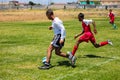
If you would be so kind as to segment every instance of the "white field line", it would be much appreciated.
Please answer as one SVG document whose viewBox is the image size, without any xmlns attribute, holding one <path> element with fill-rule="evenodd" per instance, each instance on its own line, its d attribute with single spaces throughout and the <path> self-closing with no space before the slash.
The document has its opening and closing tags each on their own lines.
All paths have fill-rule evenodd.
<svg viewBox="0 0 120 80">
<path fill-rule="evenodd" d="M 73 69 L 72 73 L 68 74 L 67 74 L 63 76 L 58 77 L 55 79 L 53 80 L 62 80 L 66 77 L 72 76 L 79 73 L 83 73 L 86 72 L 96 66 L 100 66 L 108 63 L 117 59 L 120 59 L 119 57 L 112 57 L 112 58 L 105 61 L 97 64 L 93 66 L 87 68 L 81 71 L 74 71 Z"/>
</svg>

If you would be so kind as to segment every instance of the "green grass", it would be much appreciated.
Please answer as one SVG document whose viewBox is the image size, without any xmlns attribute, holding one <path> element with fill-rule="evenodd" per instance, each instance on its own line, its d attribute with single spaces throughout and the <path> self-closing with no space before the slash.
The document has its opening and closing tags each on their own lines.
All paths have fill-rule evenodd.
<svg viewBox="0 0 120 80">
<path fill-rule="evenodd" d="M 93 46 L 90 42 L 88 43 L 84 43 L 80 44 L 79 48 L 76 54 L 77 58 L 76 67 L 74 68 L 71 67 L 67 59 L 57 56 L 53 53 L 51 61 L 51 63 L 54 67 L 48 70 L 39 70 L 37 67 L 42 65 L 41 61 L 44 56 L 46 56 L 46 51 L 53 37 L 53 32 L 47 29 L 49 25 L 50 27 L 51 23 L 52 22 L 0 22 L 0 80 L 120 80 L 120 33 L 119 35 L 120 30 L 119 25 L 120 27 L 119 19 L 116 20 L 116 25 L 117 23 L 118 28 L 117 30 L 113 30 L 111 25 L 109 24 L 107 20 L 101 20 L 97 19 L 96 22 L 98 33 L 99 34 L 95 35 L 97 43 L 98 42 L 104 41 L 108 39 L 109 39 L 113 41 L 114 46 L 110 46 L 108 45 L 97 49 L 93 47 Z M 81 23 L 76 20 L 73 20 L 69 21 L 64 21 L 64 23 L 66 30 L 67 34 L 66 41 L 64 48 L 61 50 L 64 52 L 71 51 L 76 41 L 76 40 L 73 39 L 74 35 L 80 32 L 81 32 Z"/>
</svg>

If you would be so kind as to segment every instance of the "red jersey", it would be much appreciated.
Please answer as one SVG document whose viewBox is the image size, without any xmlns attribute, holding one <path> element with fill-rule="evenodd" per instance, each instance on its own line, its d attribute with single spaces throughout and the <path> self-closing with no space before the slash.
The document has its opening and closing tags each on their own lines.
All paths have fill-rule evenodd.
<svg viewBox="0 0 120 80">
<path fill-rule="evenodd" d="M 88 42 L 89 40 L 93 43 L 97 42 L 96 41 L 92 32 L 91 31 L 90 24 L 94 21 L 90 20 L 87 20 L 83 19 L 82 24 L 82 26 L 84 33 L 80 36 L 78 41 L 83 41 Z"/>
<path fill-rule="evenodd" d="M 115 16 L 114 15 L 111 11 L 109 14 L 110 21 L 111 21 L 115 22 L 114 21 Z"/>
<path fill-rule="evenodd" d="M 92 20 L 85 20 L 85 18 L 82 22 L 82 27 L 84 32 L 91 32 L 90 23 L 92 23 Z"/>
</svg>

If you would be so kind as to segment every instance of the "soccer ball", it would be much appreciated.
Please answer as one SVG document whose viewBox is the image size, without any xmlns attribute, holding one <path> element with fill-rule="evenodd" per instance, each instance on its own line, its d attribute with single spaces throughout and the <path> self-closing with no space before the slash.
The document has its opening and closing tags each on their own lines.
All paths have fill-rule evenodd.
<svg viewBox="0 0 120 80">
<path fill-rule="evenodd" d="M 47 58 L 45 57 L 42 58 L 42 63 L 44 64 L 45 63 Z"/>
</svg>

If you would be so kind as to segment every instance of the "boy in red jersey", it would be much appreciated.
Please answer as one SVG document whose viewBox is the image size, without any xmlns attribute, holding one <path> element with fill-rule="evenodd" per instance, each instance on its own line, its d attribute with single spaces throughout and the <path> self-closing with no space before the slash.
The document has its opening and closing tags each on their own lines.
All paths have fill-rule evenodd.
<svg viewBox="0 0 120 80">
<path fill-rule="evenodd" d="M 116 29 L 117 27 L 114 22 L 115 18 L 115 16 L 113 12 L 112 13 L 112 9 L 110 9 L 109 12 L 108 17 L 109 15 L 110 20 L 110 24 L 112 24 L 113 28 Z"/>
<path fill-rule="evenodd" d="M 76 39 L 78 36 L 79 38 L 76 43 L 74 46 L 73 50 L 71 51 L 73 52 L 70 52 L 72 56 L 74 56 L 78 48 L 79 44 L 83 42 L 87 42 L 90 41 L 94 46 L 94 47 L 98 48 L 105 45 L 109 44 L 112 45 L 112 42 L 109 40 L 102 42 L 98 44 L 97 45 L 96 40 L 92 32 L 91 31 L 91 30 L 90 26 L 91 22 L 94 28 L 94 32 L 96 35 L 97 32 L 95 22 L 92 20 L 90 20 L 84 19 L 84 14 L 83 13 L 79 13 L 78 18 L 81 23 L 82 21 L 82 26 L 83 30 L 82 33 L 80 33 L 76 35 L 75 36 L 74 38 Z M 81 37 L 79 37 L 79 36 L 80 36 Z M 74 64 L 75 64 L 75 63 L 74 62 Z"/>
</svg>

